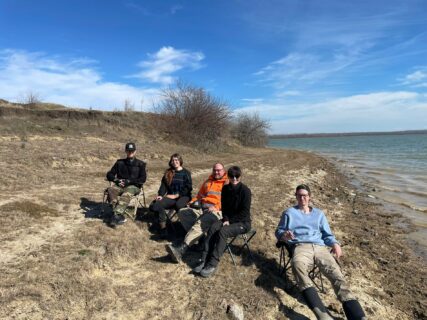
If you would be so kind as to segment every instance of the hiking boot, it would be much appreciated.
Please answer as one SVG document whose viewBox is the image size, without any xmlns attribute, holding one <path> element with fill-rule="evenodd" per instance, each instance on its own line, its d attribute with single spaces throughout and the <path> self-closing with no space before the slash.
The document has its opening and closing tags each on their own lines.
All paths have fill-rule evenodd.
<svg viewBox="0 0 427 320">
<path fill-rule="evenodd" d="M 115 229 L 117 225 L 116 220 L 113 215 L 107 222 L 107 225 L 112 228 Z"/>
<path fill-rule="evenodd" d="M 115 215 L 114 219 L 117 225 L 122 225 L 127 221 L 125 217 L 123 216 L 125 215 L 118 214 L 120 215 Z"/>
<path fill-rule="evenodd" d="M 176 247 L 171 244 L 166 245 L 166 248 L 169 254 L 174 262 L 178 263 L 182 261 L 182 256 L 184 255 L 188 248 L 187 244 L 183 243 L 182 244 Z"/>
<path fill-rule="evenodd" d="M 216 267 L 209 265 L 205 267 L 200 271 L 200 275 L 205 278 L 207 278 L 213 275 L 216 271 Z"/>
<path fill-rule="evenodd" d="M 205 265 L 205 261 L 200 261 L 200 262 L 196 267 L 192 269 L 193 272 L 199 274 L 201 272 Z"/>
</svg>

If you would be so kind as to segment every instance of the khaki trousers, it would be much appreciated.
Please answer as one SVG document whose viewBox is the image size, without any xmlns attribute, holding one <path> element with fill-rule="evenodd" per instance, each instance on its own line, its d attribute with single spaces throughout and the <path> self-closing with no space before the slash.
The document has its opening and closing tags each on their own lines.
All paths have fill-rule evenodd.
<svg viewBox="0 0 427 320">
<path fill-rule="evenodd" d="M 351 292 L 348 284 L 345 280 L 338 264 L 330 252 L 329 253 L 330 247 L 324 246 L 306 243 L 308 244 L 296 244 L 292 260 L 292 269 L 296 279 L 298 287 L 302 291 L 314 285 L 308 275 L 309 271 L 313 268 L 314 264 L 318 266 L 321 272 L 329 279 L 338 298 L 342 302 L 356 299 Z"/>
<path fill-rule="evenodd" d="M 184 243 L 190 246 L 196 242 L 201 236 L 209 230 L 210 226 L 214 224 L 218 220 L 222 219 L 222 215 L 221 211 L 213 213 L 204 208 L 204 210 L 200 209 L 184 208 L 179 211 L 178 214 L 179 219 L 182 225 L 187 232 L 186 237 L 185 235 Z"/>
</svg>

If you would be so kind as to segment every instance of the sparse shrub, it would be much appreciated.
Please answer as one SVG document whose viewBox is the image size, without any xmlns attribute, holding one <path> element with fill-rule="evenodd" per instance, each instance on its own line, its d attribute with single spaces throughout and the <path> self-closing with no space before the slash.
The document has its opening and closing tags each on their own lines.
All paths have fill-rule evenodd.
<svg viewBox="0 0 427 320">
<path fill-rule="evenodd" d="M 131 112 L 135 111 L 135 107 L 134 103 L 133 103 L 128 99 L 127 98 L 124 102 L 123 109 L 126 112 Z"/>
<path fill-rule="evenodd" d="M 218 149 L 221 145 L 221 139 L 229 134 L 231 112 L 227 104 L 219 98 L 213 96 L 200 87 L 193 86 L 182 82 L 177 82 L 175 86 L 163 90 L 162 95 L 163 99 L 156 107 L 156 111 L 162 116 L 161 129 L 169 134 L 174 139 L 193 146 L 199 149 L 206 150 Z"/>
<path fill-rule="evenodd" d="M 22 99 L 22 103 L 25 104 L 30 107 L 34 107 L 37 104 L 41 102 L 40 95 L 32 91 L 28 91 L 23 97 Z"/>
<path fill-rule="evenodd" d="M 239 141 L 243 146 L 262 147 L 267 144 L 268 136 L 267 130 L 271 127 L 267 120 L 263 119 L 256 113 L 251 114 L 249 113 L 240 113 L 236 118 L 233 128 L 233 137 Z"/>
</svg>

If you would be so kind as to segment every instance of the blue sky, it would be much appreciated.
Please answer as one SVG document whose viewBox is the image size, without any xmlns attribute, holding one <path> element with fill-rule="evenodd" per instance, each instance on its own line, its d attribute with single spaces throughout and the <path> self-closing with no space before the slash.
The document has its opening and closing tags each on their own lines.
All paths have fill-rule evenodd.
<svg viewBox="0 0 427 320">
<path fill-rule="evenodd" d="M 117 0 L 92 1 L 0 0 L 0 98 L 18 102 L 29 92 L 37 94 L 42 101 L 59 103 L 69 106 L 107 110 L 122 109 L 125 100 L 131 101 L 137 110 L 150 110 L 161 99 L 160 91 L 178 79 L 206 88 L 209 92 L 228 101 L 235 112 L 257 112 L 271 122 L 271 133 L 297 133 L 407 130 L 427 128 L 427 1 L 344 1 L 340 0 L 308 1 L 301 0 L 261 1 L 248 0 L 234 1 L 157 1 Z"/>
</svg>

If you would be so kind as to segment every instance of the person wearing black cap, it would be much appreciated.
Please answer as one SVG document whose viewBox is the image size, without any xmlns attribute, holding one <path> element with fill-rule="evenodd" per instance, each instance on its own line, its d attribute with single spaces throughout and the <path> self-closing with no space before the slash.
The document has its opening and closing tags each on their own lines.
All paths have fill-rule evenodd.
<svg viewBox="0 0 427 320">
<path fill-rule="evenodd" d="M 126 144 L 125 149 L 127 157 L 124 159 L 118 159 L 107 175 L 106 174 L 107 180 L 114 183 L 112 186 L 107 189 L 109 202 L 113 208 L 113 214 L 110 221 L 110 225 L 114 227 L 119 224 L 123 224 L 126 220 L 124 216 L 124 212 L 129 204 L 131 197 L 139 193 L 142 186 L 146 180 L 146 166 L 144 162 L 135 157 L 136 151 L 136 145 L 132 141 Z"/>
</svg>

